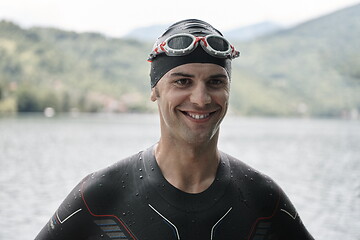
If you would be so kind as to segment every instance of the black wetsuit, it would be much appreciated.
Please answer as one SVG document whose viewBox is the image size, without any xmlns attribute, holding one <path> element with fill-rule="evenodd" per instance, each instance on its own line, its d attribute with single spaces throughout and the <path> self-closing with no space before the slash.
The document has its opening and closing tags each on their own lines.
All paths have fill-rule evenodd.
<svg viewBox="0 0 360 240">
<path fill-rule="evenodd" d="M 240 161 L 226 154 L 222 153 L 215 181 L 207 190 L 198 194 L 191 194 L 180 191 L 167 182 L 163 176 L 150 149 L 123 160 L 110 167 L 92 174 L 83 179 L 68 196 L 50 220 L 36 238 L 37 240 L 54 239 L 77 240 L 86 239 L 90 240 L 101 239 L 176 240 L 302 240 L 313 239 L 303 225 L 294 207 L 280 188 L 268 177 L 259 173 Z"/>
</svg>

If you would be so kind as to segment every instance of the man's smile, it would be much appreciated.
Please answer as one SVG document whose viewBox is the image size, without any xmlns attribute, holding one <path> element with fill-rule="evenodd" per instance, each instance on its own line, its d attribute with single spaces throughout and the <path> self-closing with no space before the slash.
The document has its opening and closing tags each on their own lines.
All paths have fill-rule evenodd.
<svg viewBox="0 0 360 240">
<path fill-rule="evenodd" d="M 208 112 L 199 112 L 183 111 L 179 111 L 181 112 L 186 116 L 191 118 L 195 120 L 205 120 L 210 118 L 216 111 Z"/>
</svg>

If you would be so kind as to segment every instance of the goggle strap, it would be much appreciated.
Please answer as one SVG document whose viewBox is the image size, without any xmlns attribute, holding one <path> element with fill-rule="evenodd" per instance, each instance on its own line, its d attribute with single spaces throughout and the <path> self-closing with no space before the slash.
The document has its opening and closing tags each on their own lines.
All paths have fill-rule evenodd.
<svg viewBox="0 0 360 240">
<path fill-rule="evenodd" d="M 196 37 L 194 42 L 193 46 L 196 46 L 197 43 L 201 41 L 206 48 L 208 45 L 206 41 L 205 37 Z"/>
<path fill-rule="evenodd" d="M 165 52 L 166 50 L 165 51 L 164 47 L 166 44 L 166 42 L 161 43 L 159 46 L 161 49 L 161 50 Z"/>
</svg>

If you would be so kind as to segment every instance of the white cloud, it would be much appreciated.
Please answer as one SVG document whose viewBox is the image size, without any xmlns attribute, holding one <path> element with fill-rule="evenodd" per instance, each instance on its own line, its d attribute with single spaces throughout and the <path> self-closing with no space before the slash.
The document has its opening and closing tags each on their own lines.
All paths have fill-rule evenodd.
<svg viewBox="0 0 360 240">
<path fill-rule="evenodd" d="M 6 19 L 14 21 L 24 26 L 51 26 L 78 31 L 95 31 L 114 36 L 120 36 L 134 28 L 154 24 L 166 24 L 186 18 L 198 18 L 209 22 L 221 30 L 225 30 L 262 21 L 270 20 L 286 25 L 297 23 L 356 3 L 358 1 L 352 0 L 304 0 L 300 1 L 284 0 L 274 0 L 270 1 L 264 0 L 241 1 L 237 0 L 223 0 L 218 2 L 185 0 L 179 1 L 167 1 L 159 0 L 153 1 L 145 0 L 131 1 L 111 0 L 34 0 L 29 1 L 17 0 L 0 0 L 0 19 Z"/>
</svg>

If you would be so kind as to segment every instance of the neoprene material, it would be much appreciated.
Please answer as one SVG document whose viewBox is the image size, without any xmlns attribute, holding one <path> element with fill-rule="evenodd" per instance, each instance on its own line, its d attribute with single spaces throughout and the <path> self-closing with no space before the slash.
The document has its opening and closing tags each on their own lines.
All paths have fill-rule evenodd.
<svg viewBox="0 0 360 240">
<path fill-rule="evenodd" d="M 140 240 L 288 240 L 309 240 L 313 239 L 302 223 L 294 207 L 281 189 L 268 177 L 260 173 L 238 160 L 226 154 L 222 153 L 215 181 L 207 190 L 198 194 L 191 194 L 183 192 L 174 187 L 165 180 L 157 164 L 151 147 L 147 150 L 119 162 L 110 167 L 87 176 L 74 189 L 64 201 L 54 215 L 37 236 L 35 240 L 58 240 L 62 239 L 71 240 L 103 240 L 107 239 Z"/>
<path fill-rule="evenodd" d="M 150 77 L 151 81 L 151 87 L 153 88 L 162 77 L 170 70 L 178 66 L 189 63 L 211 63 L 219 65 L 224 68 L 227 72 L 230 79 L 231 75 L 231 60 L 226 58 L 220 58 L 214 57 L 210 55 L 203 50 L 201 46 L 198 46 L 195 50 L 188 55 L 182 56 L 168 56 L 164 53 L 161 54 L 154 58 L 151 63 Z M 161 37 L 159 37 L 154 45 L 155 46 L 161 43 L 170 36 L 181 33 L 187 33 L 191 34 L 195 36 L 204 36 L 212 34 L 223 36 L 220 31 L 219 31 L 209 24 L 203 21 L 195 19 L 188 19 L 176 23 L 170 26 Z"/>
</svg>

